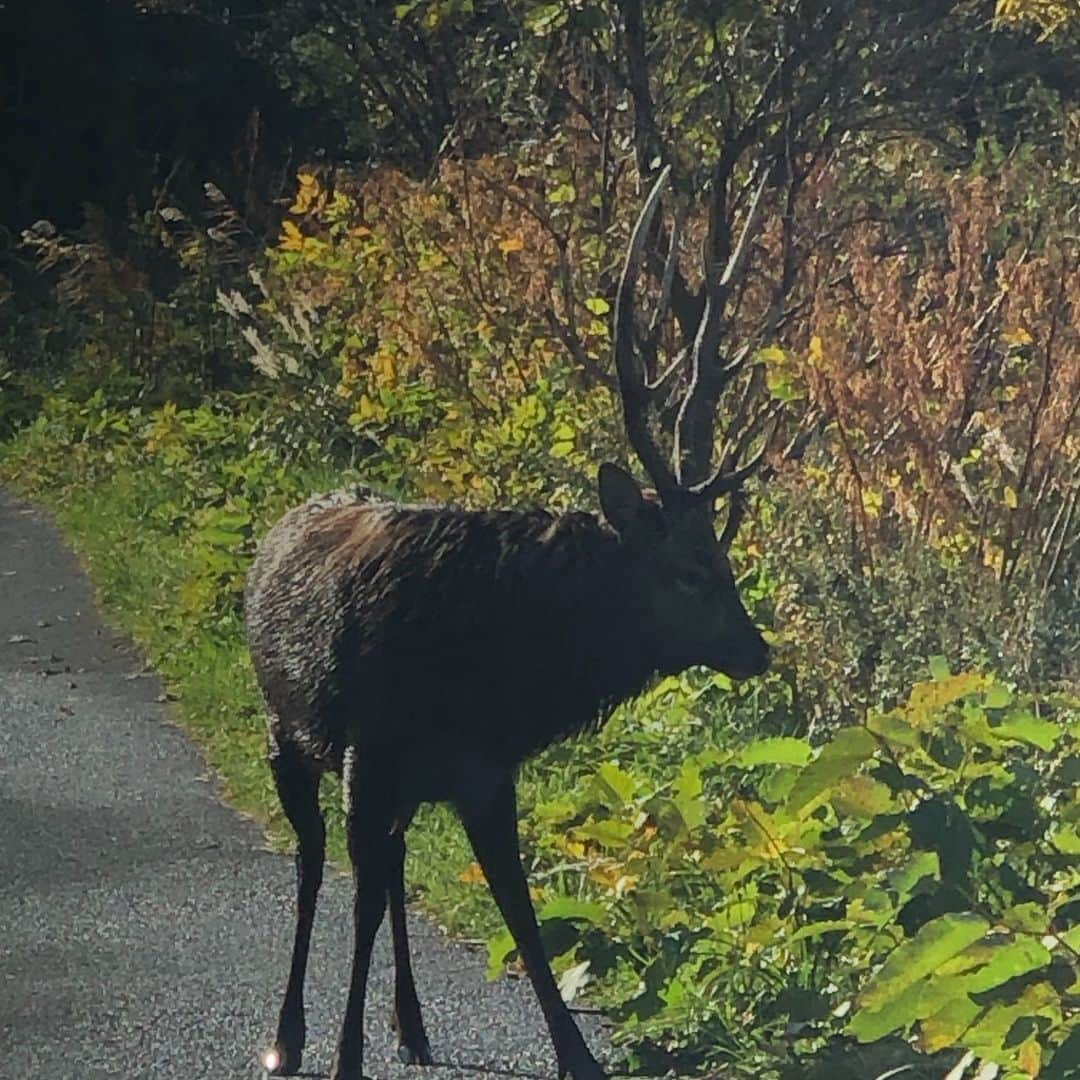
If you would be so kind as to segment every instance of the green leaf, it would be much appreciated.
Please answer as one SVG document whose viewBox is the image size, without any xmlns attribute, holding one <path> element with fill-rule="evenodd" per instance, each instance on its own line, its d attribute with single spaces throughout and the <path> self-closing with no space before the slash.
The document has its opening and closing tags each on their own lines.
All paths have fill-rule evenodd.
<svg viewBox="0 0 1080 1080">
<path fill-rule="evenodd" d="M 984 697 L 983 706 L 988 709 L 997 709 L 1004 708 L 1011 704 L 1013 697 L 1012 693 L 1005 685 L 997 683 L 988 688 Z"/>
<path fill-rule="evenodd" d="M 694 762 L 688 761 L 684 765 L 673 786 L 672 802 L 689 831 L 699 828 L 705 822 L 705 810 L 701 797 L 703 788 L 700 770 Z"/>
<path fill-rule="evenodd" d="M 887 880 L 890 889 L 894 889 L 902 900 L 910 897 L 917 885 L 925 879 L 940 880 L 939 855 L 934 851 L 916 851 L 901 865 L 888 873 Z"/>
<path fill-rule="evenodd" d="M 835 784 L 851 775 L 866 761 L 872 757 L 877 745 L 873 735 L 863 727 L 841 729 L 823 748 L 818 757 L 806 766 L 796 781 L 788 800 L 787 811 L 794 815 Z"/>
<path fill-rule="evenodd" d="M 1075 824 L 1067 824 L 1054 831 L 1050 838 L 1051 842 L 1057 850 L 1063 854 L 1075 856 L 1080 854 L 1080 828 Z"/>
<path fill-rule="evenodd" d="M 833 807 L 842 817 L 860 820 L 869 820 L 886 813 L 895 808 L 896 804 L 891 789 L 885 784 L 871 776 L 863 775 L 856 775 L 850 777 L 833 791 L 830 798 Z"/>
<path fill-rule="evenodd" d="M 602 925 L 605 920 L 605 910 L 600 904 L 567 896 L 560 896 L 547 901 L 537 913 L 538 920 L 542 922 L 558 919 L 573 921 L 582 921 L 595 925 Z"/>
<path fill-rule="evenodd" d="M 867 728 L 872 732 L 880 736 L 890 743 L 913 749 L 920 746 L 921 741 L 919 732 L 896 711 L 881 714 L 872 712 L 867 717 Z"/>
<path fill-rule="evenodd" d="M 597 821 L 590 821 L 573 829 L 574 838 L 592 839 L 607 847 L 622 848 L 634 831 L 633 825 L 612 819 L 605 819 Z"/>
<path fill-rule="evenodd" d="M 766 364 L 781 364 L 785 361 L 786 355 L 783 349 L 779 346 L 775 345 L 771 345 L 758 350 L 756 354 L 756 360 Z"/>
<path fill-rule="evenodd" d="M 592 297 L 585 300 L 585 307 L 593 314 L 599 316 L 607 314 L 610 310 L 610 305 L 607 300 L 601 297 Z"/>
<path fill-rule="evenodd" d="M 1051 751 L 1062 733 L 1060 728 L 1050 721 L 1042 719 L 1029 712 L 1018 711 L 1011 714 L 1003 723 L 989 728 L 993 735 L 1000 739 L 1026 743 L 1047 751 Z"/>
<path fill-rule="evenodd" d="M 948 663 L 945 657 L 941 655 L 937 655 L 930 658 L 929 663 L 929 670 L 932 678 L 936 680 L 942 680 L 948 678 L 951 673 Z"/>
<path fill-rule="evenodd" d="M 890 1013 L 890 1008 L 915 984 L 932 975 L 942 964 L 985 935 L 990 925 L 983 917 L 970 913 L 944 915 L 924 925 L 914 937 L 894 950 L 860 996 L 859 1011 L 848 1026 L 848 1031 L 861 1041 L 870 1041 L 904 1026 L 912 1018 L 899 1008 Z"/>
<path fill-rule="evenodd" d="M 943 966 L 939 973 L 941 977 L 948 976 L 950 964 L 963 964 L 967 959 L 978 963 L 977 969 L 966 971 L 963 977 L 963 992 L 971 994 L 983 992 L 995 988 L 1008 980 L 1045 966 L 1051 962 L 1051 954 L 1039 941 L 1027 936 L 1011 938 L 999 935 L 984 942 L 977 943 L 955 957 L 953 961 Z"/>
<path fill-rule="evenodd" d="M 789 737 L 778 736 L 763 739 L 753 742 L 742 749 L 736 762 L 743 767 L 752 767 L 769 764 L 805 766 L 812 757 L 812 748 L 805 740 Z"/>
<path fill-rule="evenodd" d="M 486 976 L 489 981 L 493 981 L 497 979 L 503 974 L 508 957 L 516 950 L 516 944 L 511 933 L 508 929 L 504 929 L 489 939 L 487 945 L 488 961 Z"/>
<path fill-rule="evenodd" d="M 851 929 L 856 925 L 850 920 L 829 920 L 809 924 L 801 927 L 789 936 L 787 940 L 789 944 L 809 938 L 821 936 L 826 933 Z"/>
<path fill-rule="evenodd" d="M 571 183 L 563 183 L 554 188 L 548 195 L 548 202 L 554 205 L 559 205 L 571 203 L 576 199 L 576 189 Z"/>
<path fill-rule="evenodd" d="M 594 780 L 594 786 L 605 805 L 616 809 L 624 806 L 632 799 L 637 787 L 637 782 L 631 775 L 612 763 L 605 762 L 597 768 Z"/>
</svg>

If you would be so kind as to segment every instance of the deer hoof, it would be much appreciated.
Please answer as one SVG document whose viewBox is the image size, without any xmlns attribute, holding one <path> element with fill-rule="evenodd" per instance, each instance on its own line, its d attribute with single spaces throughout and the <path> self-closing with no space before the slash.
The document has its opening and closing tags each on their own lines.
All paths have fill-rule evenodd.
<svg viewBox="0 0 1080 1080">
<path fill-rule="evenodd" d="M 560 1063 L 559 1068 L 560 1080 L 609 1080 L 607 1074 L 597 1062 L 589 1056 L 586 1060 L 571 1065 Z"/>
<path fill-rule="evenodd" d="M 397 1054 L 400 1061 L 406 1065 L 430 1066 L 435 1064 L 431 1049 L 425 1036 L 418 1039 L 400 1042 L 398 1047 Z"/>
<path fill-rule="evenodd" d="M 294 1075 L 299 1071 L 301 1064 L 301 1052 L 297 1047 L 296 1049 L 284 1047 L 279 1042 L 262 1052 L 259 1059 L 266 1074 L 272 1076 L 289 1076 Z"/>
</svg>

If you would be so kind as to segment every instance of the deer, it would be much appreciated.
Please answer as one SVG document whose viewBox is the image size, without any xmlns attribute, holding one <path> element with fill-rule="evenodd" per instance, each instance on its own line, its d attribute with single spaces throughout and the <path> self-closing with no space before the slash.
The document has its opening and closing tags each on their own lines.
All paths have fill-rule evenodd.
<svg viewBox="0 0 1080 1080">
<path fill-rule="evenodd" d="M 604 462 L 597 473 L 599 513 L 416 506 L 381 499 L 365 488 L 318 497 L 287 513 L 261 541 L 245 586 L 245 621 L 251 657 L 268 713 L 269 764 L 284 814 L 297 836 L 297 905 L 291 964 L 273 1042 L 261 1058 L 274 1076 L 297 1073 L 305 1044 L 304 979 L 324 859 L 325 829 L 318 798 L 320 779 L 328 770 L 341 775 L 348 849 L 354 879 L 354 948 L 346 1008 L 331 1072 L 332 1080 L 362 1080 L 365 995 L 373 942 L 389 907 L 395 975 L 393 1016 L 400 1059 L 407 1064 L 434 1064 L 411 968 L 404 897 L 405 833 L 420 804 L 445 801 L 455 809 L 531 982 L 553 1044 L 560 1079 L 601 1080 L 605 1077 L 560 994 L 543 948 L 520 857 L 515 779 L 519 765 L 548 745 L 598 729 L 617 706 L 635 697 L 656 678 L 701 664 L 738 680 L 759 676 L 768 668 L 771 650 L 742 603 L 727 553 L 745 510 L 744 483 L 761 463 L 765 445 L 743 466 L 751 436 L 730 439 L 718 465 L 694 483 L 679 452 L 693 439 L 713 455 L 712 427 L 701 416 L 701 376 L 718 336 L 724 278 L 709 266 L 701 321 L 682 362 L 686 387 L 678 412 L 672 461 L 653 429 L 673 380 L 655 375 L 655 336 L 639 339 L 634 316 L 635 288 L 668 174 L 666 167 L 648 194 L 632 233 L 616 294 L 613 350 L 626 434 L 653 487 L 645 490 L 624 467 Z M 725 525 L 718 536 L 714 512 L 721 496 L 730 500 Z M 674 228 L 663 277 L 669 286 L 676 239 Z"/>
</svg>

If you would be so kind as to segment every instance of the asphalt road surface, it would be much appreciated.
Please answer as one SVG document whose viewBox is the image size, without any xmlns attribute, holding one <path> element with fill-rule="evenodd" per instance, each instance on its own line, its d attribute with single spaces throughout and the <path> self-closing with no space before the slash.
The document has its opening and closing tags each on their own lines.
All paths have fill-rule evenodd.
<svg viewBox="0 0 1080 1080">
<path fill-rule="evenodd" d="M 0 492 L 0 1077 L 4 1080 L 71 1080 L 259 1077 L 256 1054 L 270 1039 L 287 968 L 294 896 L 292 859 L 264 851 L 258 828 L 219 802 L 213 778 L 183 734 L 170 723 L 161 687 L 130 644 L 106 629 L 93 609 L 88 583 L 46 516 Z M 366 1072 L 376 1078 L 554 1077 L 555 1067 L 538 1007 L 525 980 L 485 983 L 482 952 L 449 942 L 415 911 L 410 926 L 418 987 L 438 1067 L 426 1070 L 398 1065 L 387 1020 L 392 998 L 392 963 L 386 926 L 374 957 L 368 996 Z M 331 872 L 322 889 L 308 980 L 307 1076 L 326 1076 L 344 1007 L 351 940 L 351 890 L 345 877 Z M 593 1024 L 584 1026 L 594 1049 L 603 1041 Z"/>
</svg>

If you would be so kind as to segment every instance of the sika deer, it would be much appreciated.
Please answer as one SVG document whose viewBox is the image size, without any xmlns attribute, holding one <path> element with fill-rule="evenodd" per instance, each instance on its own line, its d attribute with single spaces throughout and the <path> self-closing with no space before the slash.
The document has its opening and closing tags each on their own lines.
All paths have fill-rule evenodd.
<svg viewBox="0 0 1080 1080">
<path fill-rule="evenodd" d="M 246 616 L 251 655 L 270 714 L 270 764 L 285 813 L 298 835 L 298 905 L 292 962 L 275 1041 L 263 1062 L 279 1075 L 298 1071 L 305 1037 L 303 982 L 324 853 L 324 828 L 317 797 L 321 773 L 331 769 L 344 777 L 348 847 L 355 878 L 355 949 L 346 1012 L 331 1076 L 338 1080 L 362 1077 L 364 997 L 372 944 L 389 900 L 396 976 L 394 1021 L 404 1062 L 433 1062 L 410 967 L 403 885 L 406 830 L 420 802 L 447 801 L 455 807 L 528 971 L 553 1039 L 560 1076 L 594 1080 L 604 1077 L 561 998 L 545 957 L 519 857 L 514 772 L 527 757 L 557 741 L 600 725 L 615 706 L 639 693 L 654 676 L 701 663 L 742 679 L 765 671 L 769 650 L 741 604 L 725 551 L 741 515 L 740 484 L 755 464 L 720 472 L 697 486 L 679 484 L 652 439 L 642 411 L 652 403 L 634 340 L 631 294 L 666 172 L 653 190 L 637 224 L 618 293 L 616 358 L 630 438 L 659 491 L 646 496 L 628 473 L 608 463 L 598 472 L 601 514 L 480 511 L 379 502 L 362 490 L 314 499 L 283 517 L 261 544 L 247 585 Z M 718 540 L 712 526 L 712 502 L 723 493 L 734 495 L 727 526 Z"/>
</svg>

